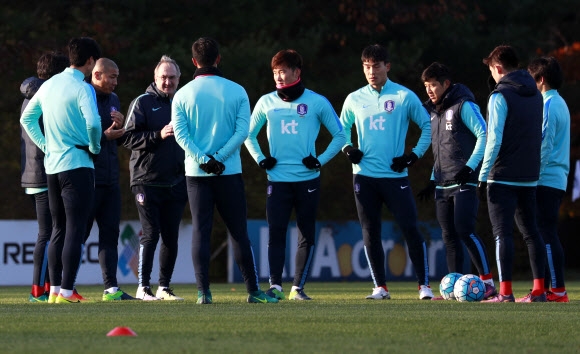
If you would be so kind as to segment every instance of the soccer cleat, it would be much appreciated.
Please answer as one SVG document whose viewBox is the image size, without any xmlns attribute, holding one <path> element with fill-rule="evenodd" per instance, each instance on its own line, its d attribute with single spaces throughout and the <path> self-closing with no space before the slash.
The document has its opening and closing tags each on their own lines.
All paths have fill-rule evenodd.
<svg viewBox="0 0 580 354">
<path fill-rule="evenodd" d="M 258 290 L 253 292 L 249 293 L 247 300 L 248 303 L 278 303 L 279 301 L 277 298 L 269 296 L 261 290 Z"/>
<path fill-rule="evenodd" d="M 492 303 L 511 302 L 515 302 L 515 299 L 513 295 L 514 294 L 506 295 L 497 294 L 486 300 L 484 300 L 481 302 Z"/>
<path fill-rule="evenodd" d="M 59 294 L 57 293 L 51 293 L 48 298 L 48 301 L 46 301 L 50 304 L 52 304 L 56 303 L 56 298 L 57 298 Z"/>
<path fill-rule="evenodd" d="M 173 293 L 173 289 L 168 287 L 158 287 L 157 291 L 155 296 L 160 299 L 162 300 L 179 301 L 183 301 L 184 299 L 178 296 Z"/>
<path fill-rule="evenodd" d="M 144 301 L 153 301 L 160 300 L 160 299 L 153 295 L 153 294 L 149 286 L 145 286 L 143 287 L 139 286 L 136 295 L 136 299 L 140 299 Z"/>
<path fill-rule="evenodd" d="M 205 291 L 198 290 L 198 298 L 196 303 L 199 304 L 212 304 L 212 295 L 210 290 L 208 289 Z"/>
<path fill-rule="evenodd" d="M 430 299 L 433 301 L 437 301 L 444 300 L 446 299 L 442 296 L 436 296 Z"/>
<path fill-rule="evenodd" d="M 569 302 L 569 299 L 566 292 L 564 295 L 560 295 L 562 296 L 556 294 L 551 291 L 548 291 L 546 295 L 548 303 L 549 302 Z"/>
<path fill-rule="evenodd" d="M 291 300 L 312 300 L 309 296 L 304 293 L 304 289 L 294 289 L 296 290 L 292 290 L 290 294 L 288 299 Z"/>
<path fill-rule="evenodd" d="M 80 295 L 76 289 L 73 289 L 73 293 L 72 297 L 73 297 L 79 301 L 77 302 L 91 302 L 93 301 Z"/>
<path fill-rule="evenodd" d="M 43 294 L 37 297 L 35 297 L 31 294 L 29 294 L 29 302 L 34 302 L 32 303 L 39 302 L 48 302 L 49 296 L 48 292 Z"/>
<path fill-rule="evenodd" d="M 536 296 L 532 295 L 532 291 L 522 298 L 520 298 L 516 299 L 516 302 L 526 303 L 529 302 L 547 302 L 547 298 L 545 293 L 543 293 L 540 295 Z"/>
<path fill-rule="evenodd" d="M 58 295 L 56 299 L 55 303 L 60 304 L 80 303 L 81 303 L 81 300 L 77 297 L 76 297 L 74 293 L 69 297 L 65 297 L 61 294 Z"/>
<path fill-rule="evenodd" d="M 267 293 L 265 294 L 273 298 L 275 298 L 279 300 L 283 300 L 285 299 L 285 295 L 283 291 L 281 291 L 274 287 L 272 287 L 264 293 Z"/>
<path fill-rule="evenodd" d="M 387 291 L 382 287 L 375 287 L 377 288 L 373 288 L 373 292 L 371 295 L 367 296 L 366 295 L 366 299 L 382 300 L 383 299 L 391 299 L 389 292 Z"/>
<path fill-rule="evenodd" d="M 118 289 L 118 291 L 114 293 L 110 293 L 105 290 L 102 297 L 102 301 L 109 301 L 130 300 L 139 300 L 129 295 L 120 289 Z"/>
<path fill-rule="evenodd" d="M 486 300 L 496 295 L 497 295 L 497 291 L 495 287 L 496 286 L 490 285 L 492 284 L 485 283 L 485 291 L 484 295 L 483 300 Z"/>
<path fill-rule="evenodd" d="M 429 300 L 433 298 L 434 296 L 432 291 L 430 287 L 426 285 L 420 285 L 419 288 L 419 299 L 424 300 Z"/>
</svg>

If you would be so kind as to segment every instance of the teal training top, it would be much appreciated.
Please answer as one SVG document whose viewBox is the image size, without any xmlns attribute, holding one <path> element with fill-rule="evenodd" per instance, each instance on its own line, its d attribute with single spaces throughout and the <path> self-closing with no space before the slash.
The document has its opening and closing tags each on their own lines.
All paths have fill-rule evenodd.
<svg viewBox="0 0 580 354">
<path fill-rule="evenodd" d="M 94 168 L 92 160 L 87 152 L 74 146 L 88 146 L 90 151 L 94 154 L 100 153 L 100 142 L 102 130 L 100 117 L 98 113 L 94 88 L 84 81 L 84 74 L 77 69 L 67 68 L 61 73 L 55 75 L 44 83 L 29 103 L 23 113 L 20 122 L 32 140 L 45 154 L 45 168 L 47 174 L 54 174 L 83 167 Z M 42 114 L 43 118 L 45 136 L 41 130 L 39 124 L 39 119 Z"/>
<path fill-rule="evenodd" d="M 250 112 L 249 100 L 246 92 L 243 87 L 236 83 L 220 76 L 210 75 L 200 75 L 176 92 L 172 102 L 172 110 L 171 121 L 173 125 L 176 142 L 185 150 L 185 176 L 200 177 L 214 176 L 205 173 L 198 165 L 209 162 L 208 154 L 225 165 L 224 175 L 238 174 L 242 172 L 240 153 L 240 147 L 248 135 Z"/>
<path fill-rule="evenodd" d="M 267 170 L 268 180 L 276 182 L 296 182 L 308 180 L 315 178 L 320 174 L 318 170 L 309 169 L 302 163 L 302 159 L 310 155 L 316 157 L 323 166 L 338 153 L 345 142 L 345 135 L 338 117 L 330 103 L 326 98 L 310 90 L 306 89 L 300 97 L 291 102 L 283 101 L 275 91 L 261 97 L 254 108 L 251 119 L 248 139 L 245 142 L 247 149 L 256 162 L 262 161 L 265 157 L 258 143 L 257 136 L 263 126 L 267 123 L 267 136 L 269 144 L 270 156 L 276 158 L 277 162 L 273 169 Z M 333 137 L 323 154 L 317 155 L 315 144 L 322 123 Z"/>
<path fill-rule="evenodd" d="M 544 107 L 543 114 L 542 139 L 541 152 L 540 178 L 537 185 L 546 186 L 566 191 L 568 172 L 569 174 L 570 148 L 570 114 L 567 106 L 564 100 L 559 94 L 557 90 L 549 90 L 543 94 Z"/>
<path fill-rule="evenodd" d="M 421 135 L 416 146 L 412 150 L 420 159 L 431 144 L 431 135 L 430 116 L 415 93 L 400 84 L 388 80 L 379 93 L 368 85 L 348 95 L 344 103 L 340 118 L 346 137 L 346 145 L 353 145 L 351 141 L 351 134 L 352 124 L 356 126 L 358 138 L 358 147 L 364 154 L 359 164 L 353 164 L 353 173 L 378 178 L 395 178 L 407 176 L 407 169 L 400 173 L 395 172 L 391 169 L 392 159 L 405 154 L 405 142 L 410 121 L 415 122 L 421 130 Z"/>
</svg>

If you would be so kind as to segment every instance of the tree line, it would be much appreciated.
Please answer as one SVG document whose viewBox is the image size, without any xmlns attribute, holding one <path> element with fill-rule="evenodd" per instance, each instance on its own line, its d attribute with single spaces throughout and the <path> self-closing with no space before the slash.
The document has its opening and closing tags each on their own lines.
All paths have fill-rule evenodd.
<svg viewBox="0 0 580 354">
<path fill-rule="evenodd" d="M 33 207 L 20 186 L 19 116 L 22 99 L 19 90 L 20 82 L 36 73 L 36 61 L 43 52 L 53 50 L 64 51 L 70 37 L 91 36 L 102 46 L 103 55 L 115 61 L 121 69 L 117 91 L 125 114 L 132 99 L 143 93 L 153 79 L 153 70 L 163 53 L 172 56 L 178 63 L 182 72 L 180 87 L 191 80 L 194 70 L 191 60 L 191 43 L 201 36 L 211 36 L 221 44 L 222 59 L 220 66 L 226 77 L 244 86 L 253 106 L 261 95 L 275 90 L 269 61 L 279 49 L 294 48 L 304 57 L 303 79 L 307 87 L 327 97 L 339 115 L 347 94 L 365 85 L 360 58 L 361 51 L 367 44 L 380 43 L 390 50 L 392 68 L 388 78 L 412 89 L 423 101 L 427 98 L 420 77 L 422 70 L 434 61 L 440 61 L 453 69 L 455 81 L 465 83 L 474 93 L 484 114 L 489 89 L 487 82 L 489 70 L 481 61 L 497 44 L 510 44 L 517 49 L 524 67 L 530 59 L 539 55 L 553 55 L 559 59 L 565 71 L 565 85 L 560 91 L 572 113 L 572 159 L 580 159 L 580 100 L 580 23 L 580 11 L 575 0 L 553 0 L 547 13 L 545 3 L 537 0 L 503 1 L 444 0 L 334 1 L 315 0 L 280 3 L 261 1 L 176 0 L 170 1 L 55 0 L 34 5 L 23 2 L 5 6 L 0 17 L 0 71 L 8 81 L 0 98 L 0 118 L 3 128 L 0 133 L 0 182 L 3 187 L 0 219 L 34 219 Z M 322 188 L 319 220 L 356 220 L 350 165 L 344 156 L 336 156 L 322 171 Z M 265 174 L 242 147 L 242 155 L 248 202 L 249 218 L 265 218 Z M 121 185 L 123 189 L 123 219 L 137 219 L 137 213 L 129 186 L 128 160 L 129 151 L 121 147 Z M 418 191 L 429 178 L 432 159 L 428 154 L 409 171 L 412 187 Z M 580 207 L 567 197 L 562 209 L 562 218 L 574 218 L 580 214 Z M 420 219 L 434 220 L 434 203 L 418 204 Z M 416 142 L 419 130 L 411 129 L 408 139 L 409 144 Z M 330 137 L 322 133 L 320 144 L 325 144 Z M 486 219 L 486 207 L 481 206 L 481 220 Z"/>
</svg>

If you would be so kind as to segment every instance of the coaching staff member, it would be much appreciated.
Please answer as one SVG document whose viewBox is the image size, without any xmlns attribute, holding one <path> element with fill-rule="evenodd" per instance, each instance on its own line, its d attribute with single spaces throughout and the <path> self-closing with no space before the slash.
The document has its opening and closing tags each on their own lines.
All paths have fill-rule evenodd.
<svg viewBox="0 0 580 354">
<path fill-rule="evenodd" d="M 173 135 L 173 128 L 171 124 L 171 101 L 178 87 L 180 75 L 179 67 L 173 59 L 164 54 L 154 70 L 154 82 L 147 88 L 146 92 L 135 99 L 130 105 L 125 126 L 126 131 L 123 140 L 123 145 L 132 150 L 130 162 L 131 187 L 134 194 L 142 228 L 142 236 L 140 240 L 138 276 L 139 282 L 136 297 L 143 300 L 184 300 L 175 295 L 169 286 L 178 253 L 178 237 L 179 227 L 187 199 L 184 169 L 184 152 L 177 144 Z M 155 251 L 161 234 L 159 286 L 155 295 L 151 292 L 150 279 Z"/>
</svg>

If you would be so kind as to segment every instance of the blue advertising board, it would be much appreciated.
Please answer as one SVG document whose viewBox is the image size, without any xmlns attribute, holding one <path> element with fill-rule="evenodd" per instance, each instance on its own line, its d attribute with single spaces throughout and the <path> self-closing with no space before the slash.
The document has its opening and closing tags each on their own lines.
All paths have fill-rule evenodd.
<svg viewBox="0 0 580 354">
<path fill-rule="evenodd" d="M 309 275 L 309 281 L 371 281 L 368 263 L 365 255 L 360 224 L 356 220 L 346 222 L 316 222 L 316 241 L 314 253 Z M 385 254 L 385 262 L 387 281 L 412 281 L 416 280 L 414 269 L 409 257 L 402 232 L 393 221 L 383 221 L 382 226 L 382 241 Z M 438 281 L 448 273 L 445 258 L 445 249 L 441 236 L 441 230 L 437 222 L 419 222 L 419 230 L 423 235 L 427 244 L 430 278 Z M 268 226 L 266 220 L 248 220 L 248 230 L 254 254 L 260 282 L 268 282 Z M 284 281 L 292 282 L 295 269 L 294 261 L 297 245 L 298 232 L 295 222 L 291 222 L 288 229 L 285 265 L 283 276 Z M 232 250 L 229 246 L 228 267 L 228 281 L 233 282 L 242 282 L 243 278 L 233 259 Z M 466 253 L 464 269 L 469 269 L 470 260 Z"/>
</svg>

